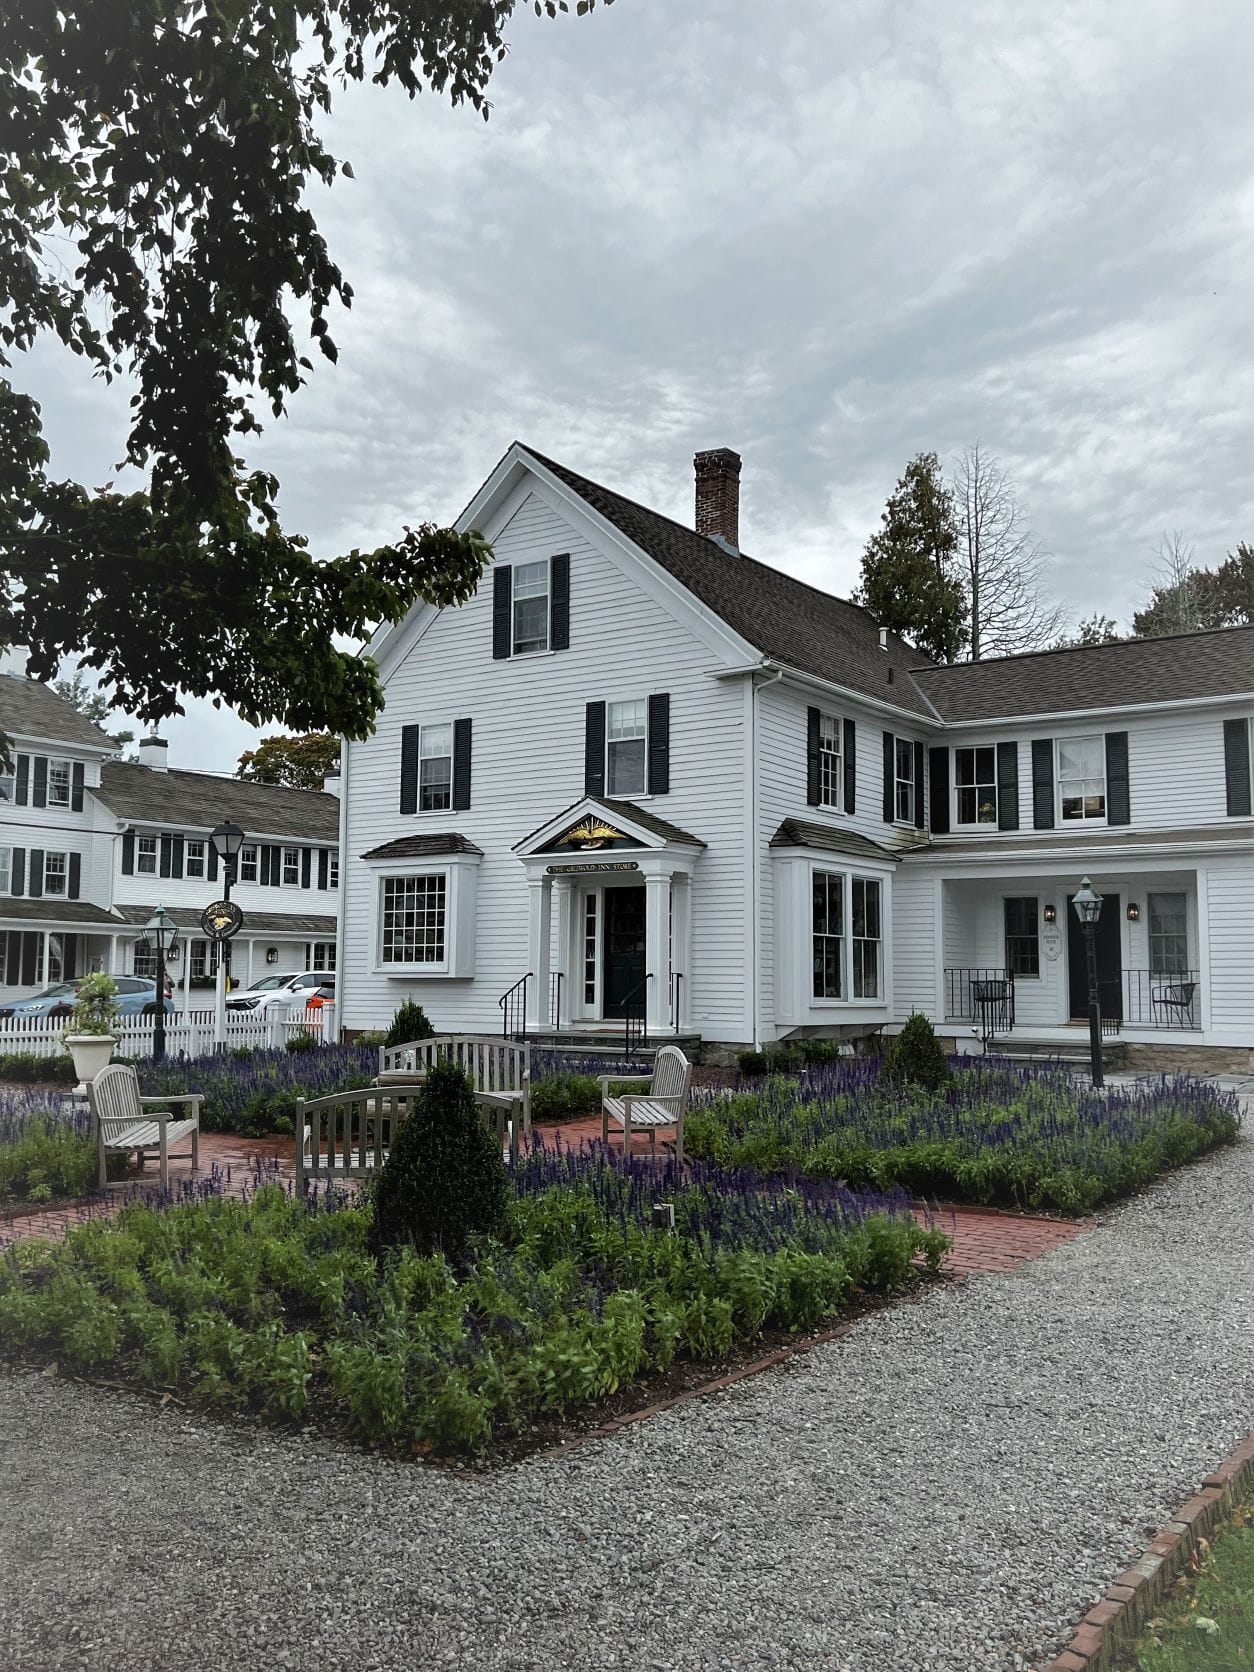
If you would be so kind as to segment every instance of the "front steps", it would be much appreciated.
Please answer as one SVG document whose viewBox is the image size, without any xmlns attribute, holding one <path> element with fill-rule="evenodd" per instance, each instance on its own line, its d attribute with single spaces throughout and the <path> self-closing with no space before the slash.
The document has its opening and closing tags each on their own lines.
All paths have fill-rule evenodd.
<svg viewBox="0 0 1254 1672">
<path fill-rule="evenodd" d="M 567 1055 L 603 1059 L 609 1062 L 626 1054 L 635 1060 L 643 1060 L 651 1063 L 658 1048 L 668 1044 L 676 1045 L 692 1063 L 698 1059 L 701 1046 L 701 1036 L 697 1034 L 651 1036 L 645 1044 L 634 1044 L 629 1054 L 624 1049 L 624 1030 L 581 1031 L 560 1029 L 514 1036 L 519 1043 L 526 1043 L 537 1049 L 557 1051 Z"/>
<path fill-rule="evenodd" d="M 1061 1062 L 1069 1066 L 1086 1070 L 1091 1066 L 1087 1034 L 1082 1041 L 1064 1041 L 1015 1037 L 989 1039 L 986 1053 L 1025 1063 Z M 1128 1045 L 1117 1037 L 1104 1036 L 1102 1043 L 1103 1065 L 1110 1069 L 1120 1069 L 1127 1063 Z"/>
</svg>

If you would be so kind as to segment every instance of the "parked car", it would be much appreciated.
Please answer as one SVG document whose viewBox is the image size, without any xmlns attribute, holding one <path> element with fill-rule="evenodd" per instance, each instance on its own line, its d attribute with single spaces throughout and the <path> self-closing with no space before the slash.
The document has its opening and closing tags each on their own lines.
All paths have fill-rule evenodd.
<svg viewBox="0 0 1254 1672">
<path fill-rule="evenodd" d="M 275 1008 L 295 1009 L 321 1005 L 325 1000 L 334 999 L 335 973 L 323 971 L 299 971 L 265 976 L 237 995 L 227 1000 L 227 1010 L 260 1013 Z"/>
<path fill-rule="evenodd" d="M 68 1016 L 85 976 L 52 984 L 39 994 L 0 1007 L 0 1019 L 39 1017 L 55 1014 Z M 154 980 L 130 976 L 115 976 L 114 980 L 118 989 L 116 1001 L 121 1017 L 132 1017 L 155 1013 L 156 987 Z M 168 996 L 164 1005 L 165 1013 L 172 1014 L 176 1008 Z"/>
</svg>

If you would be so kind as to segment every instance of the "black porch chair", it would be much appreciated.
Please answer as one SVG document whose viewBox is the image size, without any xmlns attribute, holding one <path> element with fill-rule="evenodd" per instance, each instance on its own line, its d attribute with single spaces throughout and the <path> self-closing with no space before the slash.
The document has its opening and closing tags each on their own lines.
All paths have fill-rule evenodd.
<svg viewBox="0 0 1254 1672">
<path fill-rule="evenodd" d="M 1194 1027 L 1193 1008 L 1198 982 L 1191 980 L 1163 981 L 1157 986 L 1151 985 L 1151 1009 L 1155 1025 L 1169 1026 L 1174 1019 L 1179 1025 Z"/>
<path fill-rule="evenodd" d="M 973 1012 L 979 1025 L 982 1042 L 986 1049 L 990 1041 L 1000 1032 L 1008 1032 L 1014 1025 L 1014 985 L 1013 978 L 974 980 L 970 987 Z"/>
</svg>

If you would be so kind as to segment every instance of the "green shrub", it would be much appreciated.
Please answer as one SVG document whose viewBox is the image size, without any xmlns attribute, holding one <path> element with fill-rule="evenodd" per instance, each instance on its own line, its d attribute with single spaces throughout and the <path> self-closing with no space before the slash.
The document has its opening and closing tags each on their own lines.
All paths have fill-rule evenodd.
<svg viewBox="0 0 1254 1672">
<path fill-rule="evenodd" d="M 501 1150 L 476 1104 L 469 1079 L 455 1063 L 441 1060 L 434 1064 L 392 1146 L 373 1193 L 375 1241 L 380 1248 L 412 1245 L 422 1252 L 462 1256 L 474 1237 L 499 1231 L 505 1212 L 508 1180 Z"/>
<path fill-rule="evenodd" d="M 766 1053 L 760 1050 L 745 1050 L 736 1053 L 736 1063 L 741 1074 L 748 1078 L 759 1077 L 766 1074 L 768 1066 L 768 1061 Z"/>
<path fill-rule="evenodd" d="M 355 1034 L 351 1042 L 359 1047 L 378 1048 L 384 1045 L 387 1037 L 385 1030 L 367 1030 Z"/>
<path fill-rule="evenodd" d="M 296 1032 L 286 1041 L 285 1048 L 288 1053 L 297 1053 L 316 1050 L 319 1048 L 319 1041 L 312 1033 L 305 1031 Z"/>
<path fill-rule="evenodd" d="M 803 1063 L 807 1066 L 821 1066 L 837 1061 L 841 1054 L 839 1042 L 831 1039 L 823 1038 L 800 1040 L 798 1048 Z"/>
<path fill-rule="evenodd" d="M 65 1033 L 103 1036 L 112 1032 L 120 1010 L 117 1000 L 118 987 L 112 976 L 103 972 L 97 972 L 86 977 L 80 984 Z"/>
<path fill-rule="evenodd" d="M 42 1056 L 31 1053 L 0 1054 L 0 1080 L 17 1083 L 54 1084 L 74 1085 L 78 1077 L 74 1070 L 72 1058 L 66 1052 L 52 1056 Z"/>
<path fill-rule="evenodd" d="M 894 1084 L 918 1086 L 935 1094 L 948 1089 L 954 1081 L 947 1059 L 930 1020 L 923 1014 L 916 1012 L 911 1015 L 899 1034 L 891 1040 L 883 1060 L 883 1075 Z"/>
<path fill-rule="evenodd" d="M 0 1144 L 0 1201 L 10 1206 L 14 1203 L 45 1203 L 57 1198 L 85 1196 L 96 1188 L 98 1162 L 96 1145 L 91 1135 L 50 1117 L 33 1116 L 21 1135 L 10 1143 Z M 115 1152 L 108 1157 L 110 1177 L 121 1177 L 125 1175 L 127 1156 Z"/>
<path fill-rule="evenodd" d="M 384 1046 L 393 1047 L 436 1036 L 435 1030 L 421 1006 L 407 999 L 398 1007 L 382 1041 Z"/>
</svg>

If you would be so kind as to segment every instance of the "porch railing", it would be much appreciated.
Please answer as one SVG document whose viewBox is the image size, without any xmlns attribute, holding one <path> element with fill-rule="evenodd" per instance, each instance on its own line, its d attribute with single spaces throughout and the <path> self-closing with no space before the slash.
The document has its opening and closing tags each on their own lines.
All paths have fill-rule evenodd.
<svg viewBox="0 0 1254 1672">
<path fill-rule="evenodd" d="M 1190 970 L 1168 973 L 1160 973 L 1145 969 L 1130 968 L 1123 971 L 1123 1017 L 1126 1025 L 1156 1029 L 1200 1031 L 1200 977 L 1197 971 Z"/>
<path fill-rule="evenodd" d="M 624 1055 L 630 1055 L 635 1050 L 648 1044 L 647 1000 L 648 985 L 653 979 L 652 973 L 648 973 L 623 998 L 624 1037 Z"/>
<path fill-rule="evenodd" d="M 987 1000 L 989 984 L 1005 983 L 1009 984 L 1010 1024 L 1013 1025 L 1013 974 L 1004 968 L 984 967 L 948 967 L 944 970 L 945 988 L 945 1020 L 975 1022 L 981 1020 L 980 1011 Z"/>
<path fill-rule="evenodd" d="M 499 998 L 498 1005 L 502 1013 L 502 1037 L 524 1037 L 526 1033 L 528 985 L 533 978 L 532 972 L 528 972 Z"/>
<path fill-rule="evenodd" d="M 678 1033 L 682 1025 L 683 1010 L 682 987 L 685 978 L 681 972 L 675 971 L 671 977 L 671 1025 L 674 1032 Z"/>
<path fill-rule="evenodd" d="M 550 1027 L 556 1031 L 561 1029 L 561 1023 L 564 977 L 564 973 L 560 971 L 552 971 L 550 975 L 550 995 L 549 1018 Z"/>
</svg>

